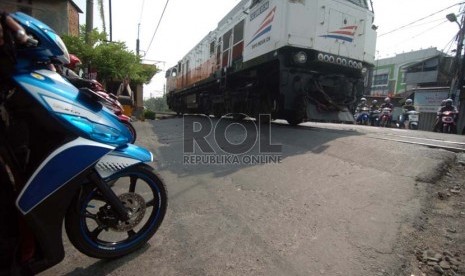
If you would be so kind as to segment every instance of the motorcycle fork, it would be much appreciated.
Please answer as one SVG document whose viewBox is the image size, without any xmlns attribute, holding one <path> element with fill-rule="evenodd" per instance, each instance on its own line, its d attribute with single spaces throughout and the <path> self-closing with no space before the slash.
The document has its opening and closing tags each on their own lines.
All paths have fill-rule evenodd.
<svg viewBox="0 0 465 276">
<path fill-rule="evenodd" d="M 89 178 L 93 184 L 94 183 L 102 194 L 103 197 L 107 200 L 109 204 L 115 211 L 117 215 L 120 220 L 125 221 L 129 220 L 129 216 L 124 206 L 118 197 L 101 177 L 97 172 L 94 171 L 93 170 L 89 176 Z"/>
</svg>

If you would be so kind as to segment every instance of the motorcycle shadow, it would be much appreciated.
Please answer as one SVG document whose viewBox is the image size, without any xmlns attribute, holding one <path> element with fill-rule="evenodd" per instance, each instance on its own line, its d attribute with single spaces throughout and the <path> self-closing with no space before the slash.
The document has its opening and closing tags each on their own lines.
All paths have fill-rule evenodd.
<svg viewBox="0 0 465 276">
<path fill-rule="evenodd" d="M 115 259 L 105 259 L 99 260 L 91 265 L 85 268 L 81 267 L 76 268 L 72 271 L 64 275 L 71 276 L 84 276 L 91 275 L 98 276 L 109 275 L 123 265 L 135 260 L 136 258 L 145 253 L 151 247 L 150 243 L 146 243 L 143 247 L 136 251 L 123 257 Z"/>
</svg>

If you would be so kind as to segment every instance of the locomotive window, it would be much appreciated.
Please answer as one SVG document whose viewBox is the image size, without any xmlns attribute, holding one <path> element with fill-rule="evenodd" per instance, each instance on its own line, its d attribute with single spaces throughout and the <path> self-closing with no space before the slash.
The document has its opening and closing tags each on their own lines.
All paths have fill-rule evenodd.
<svg viewBox="0 0 465 276">
<path fill-rule="evenodd" d="M 244 32 L 244 20 L 243 20 L 237 24 L 234 28 L 234 41 L 233 43 L 234 45 L 243 40 Z"/>
<path fill-rule="evenodd" d="M 346 0 L 357 5 L 364 8 L 368 9 L 368 5 L 366 0 Z"/>
<path fill-rule="evenodd" d="M 230 30 L 224 34 L 223 37 L 223 51 L 224 51 L 230 48 L 231 44 L 230 46 L 231 38 L 232 30 Z"/>
<path fill-rule="evenodd" d="M 260 0 L 253 0 L 250 7 L 251 9 L 253 7 L 260 2 L 262 1 Z"/>
</svg>

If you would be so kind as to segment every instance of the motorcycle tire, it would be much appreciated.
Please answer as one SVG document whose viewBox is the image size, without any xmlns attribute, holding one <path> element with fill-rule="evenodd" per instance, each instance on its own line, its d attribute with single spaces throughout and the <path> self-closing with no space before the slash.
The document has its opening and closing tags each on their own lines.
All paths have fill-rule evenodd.
<svg viewBox="0 0 465 276">
<path fill-rule="evenodd" d="M 444 123 L 442 132 L 445 133 L 449 134 L 451 133 L 451 129 L 450 125 L 446 124 L 445 125 Z"/>
<path fill-rule="evenodd" d="M 382 127 L 386 127 L 387 123 L 387 120 L 383 118 L 380 123 L 381 128 Z"/>
<path fill-rule="evenodd" d="M 79 251 L 88 256 L 101 259 L 118 258 L 133 252 L 143 246 L 155 233 L 163 221 L 167 208 L 167 191 L 161 178 L 154 172 L 153 167 L 140 163 L 123 170 L 104 180 L 108 183 L 113 182 L 110 187 L 120 199 L 129 212 L 130 219 L 126 221 L 119 220 L 116 214 L 100 193 L 94 184 L 89 183 L 83 186 L 80 194 L 76 196 L 67 213 L 65 220 L 65 227 L 69 240 Z M 140 187 L 145 183 L 147 187 Z"/>
<path fill-rule="evenodd" d="M 129 143 L 134 144 L 136 140 L 137 136 L 136 130 L 135 129 L 133 125 L 128 121 L 120 121 L 124 124 L 131 134 L 133 139 L 130 141 L 129 142 Z"/>
</svg>

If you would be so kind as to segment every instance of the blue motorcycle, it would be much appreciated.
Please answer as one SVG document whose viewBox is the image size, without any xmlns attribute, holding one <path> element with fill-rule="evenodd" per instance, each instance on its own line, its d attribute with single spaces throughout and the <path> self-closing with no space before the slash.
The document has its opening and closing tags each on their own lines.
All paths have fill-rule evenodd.
<svg viewBox="0 0 465 276">
<path fill-rule="evenodd" d="M 369 125 L 370 123 L 370 109 L 367 107 L 363 107 L 355 116 L 357 125 L 358 124 L 365 125 Z"/>
<path fill-rule="evenodd" d="M 94 258 L 117 258 L 134 251 L 144 245 L 156 232 L 163 220 L 167 207 L 167 191 L 162 180 L 147 163 L 153 160 L 153 154 L 145 149 L 129 143 L 132 139 L 131 134 L 112 112 L 100 103 L 93 92 L 87 89 L 78 89 L 54 71 L 49 70 L 51 64 L 65 64 L 70 61 L 66 47 L 58 35 L 45 24 L 25 14 L 17 12 L 11 15 L 37 43 L 33 45 L 16 45 L 14 66 L 9 77 L 0 76 L 0 190 L 0 274 L 34 274 L 45 270 L 60 262 L 64 257 L 62 234 L 63 221 L 70 242 L 81 252 Z"/>
</svg>

